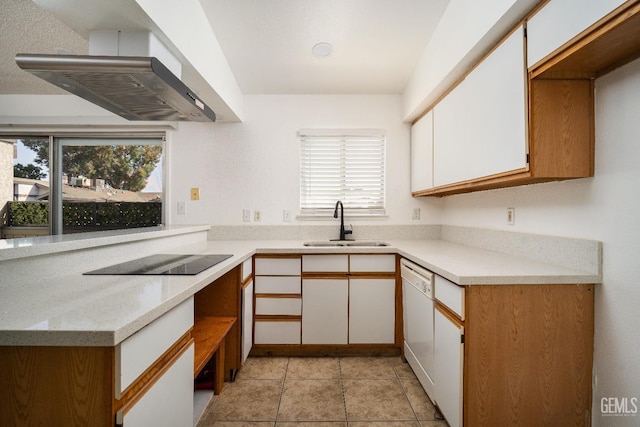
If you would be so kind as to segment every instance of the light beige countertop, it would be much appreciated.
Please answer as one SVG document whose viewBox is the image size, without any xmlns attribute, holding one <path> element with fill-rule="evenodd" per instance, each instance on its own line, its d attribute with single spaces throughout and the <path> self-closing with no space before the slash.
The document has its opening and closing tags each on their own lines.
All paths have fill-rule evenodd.
<svg viewBox="0 0 640 427">
<path fill-rule="evenodd" d="M 515 284 L 556 284 L 601 283 L 601 275 L 441 240 L 387 240 L 389 247 L 305 247 L 302 241 L 280 240 L 253 241 L 249 240 L 228 241 L 198 241 L 175 248 L 167 249 L 160 246 L 148 248 L 146 252 L 127 252 L 118 259 L 112 255 L 102 256 L 99 249 L 87 253 L 92 262 L 80 259 L 75 252 L 49 255 L 57 265 L 66 265 L 54 271 L 36 268 L 32 261 L 8 258 L 0 263 L 3 273 L 0 285 L 0 345 L 114 346 L 231 270 L 256 253 L 294 253 L 311 254 L 334 253 L 396 253 L 460 285 Z M 88 276 L 81 273 L 131 259 L 139 258 L 152 253 L 215 254 L 232 254 L 232 257 L 194 276 Z M 112 251 L 119 251 L 119 245 L 110 245 Z M 32 264 L 35 268 L 24 268 Z"/>
</svg>

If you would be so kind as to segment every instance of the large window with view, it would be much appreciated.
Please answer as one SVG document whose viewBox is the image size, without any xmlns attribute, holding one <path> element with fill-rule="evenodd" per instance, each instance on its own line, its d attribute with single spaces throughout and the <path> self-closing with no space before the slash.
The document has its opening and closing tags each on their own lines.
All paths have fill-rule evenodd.
<svg viewBox="0 0 640 427">
<path fill-rule="evenodd" d="M 345 213 L 353 217 L 380 217 L 385 215 L 385 133 L 380 130 L 301 130 L 299 134 L 300 142 L 300 218 L 332 217 L 337 201 L 342 201 Z"/>
<path fill-rule="evenodd" d="M 13 238 L 52 234 L 62 234 L 154 226 L 162 223 L 163 180 L 163 139 L 161 135 L 140 137 L 103 137 L 99 138 L 40 136 L 3 137 L 0 146 L 0 207 L 2 214 L 2 238 Z M 7 161 L 9 150 L 12 164 Z"/>
</svg>

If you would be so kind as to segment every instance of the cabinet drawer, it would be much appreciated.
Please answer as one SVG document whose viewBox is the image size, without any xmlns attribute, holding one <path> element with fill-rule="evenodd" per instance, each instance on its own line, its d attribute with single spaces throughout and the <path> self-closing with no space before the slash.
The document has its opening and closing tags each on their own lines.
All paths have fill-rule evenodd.
<svg viewBox="0 0 640 427">
<path fill-rule="evenodd" d="M 193 297 L 191 297 L 116 346 L 115 351 L 115 397 L 119 399 L 123 391 L 130 385 L 169 348 L 193 326 L 194 316 L 194 308 Z"/>
<path fill-rule="evenodd" d="M 301 298 L 256 298 L 255 315 L 301 315 Z"/>
<path fill-rule="evenodd" d="M 255 275 L 300 275 L 301 271 L 301 262 L 300 258 L 263 258 L 255 257 Z"/>
<path fill-rule="evenodd" d="M 349 264 L 348 255 L 303 255 L 302 260 L 302 267 L 304 272 L 348 272 Z"/>
<path fill-rule="evenodd" d="M 252 258 L 249 258 L 243 262 L 241 272 L 242 270 L 242 282 L 246 281 L 252 274 L 253 272 L 252 262 Z"/>
<path fill-rule="evenodd" d="M 298 276 L 257 276 L 255 279 L 255 292 L 258 294 L 266 293 L 267 294 L 300 294 L 301 290 L 301 278 Z"/>
<path fill-rule="evenodd" d="M 435 282 L 434 295 L 437 300 L 459 316 L 463 320 L 465 319 L 464 308 L 464 288 L 440 276 L 435 275 Z"/>
<path fill-rule="evenodd" d="M 396 268 L 396 255 L 350 255 L 350 272 L 395 272 Z"/>
<path fill-rule="evenodd" d="M 256 320 L 254 334 L 254 344 L 300 344 L 301 340 L 301 321 L 266 321 Z"/>
</svg>

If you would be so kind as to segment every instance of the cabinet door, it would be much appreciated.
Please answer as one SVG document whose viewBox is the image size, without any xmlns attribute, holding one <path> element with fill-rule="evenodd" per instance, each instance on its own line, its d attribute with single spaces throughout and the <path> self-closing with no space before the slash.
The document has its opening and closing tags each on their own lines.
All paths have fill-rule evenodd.
<svg viewBox="0 0 640 427">
<path fill-rule="evenodd" d="M 302 344 L 347 344 L 348 324 L 348 279 L 304 279 L 302 283 L 303 291 L 302 326 Z"/>
<path fill-rule="evenodd" d="M 253 339 L 253 300 L 254 282 L 250 281 L 248 285 L 244 287 L 242 295 L 242 362 L 244 363 L 246 360 L 252 347 Z"/>
<path fill-rule="evenodd" d="M 527 22 L 527 45 L 528 67 L 532 66 L 557 49 L 601 18 L 625 2 L 625 0 L 553 0 L 548 3 Z"/>
<path fill-rule="evenodd" d="M 434 187 L 446 185 L 526 168 L 527 139 L 526 122 L 526 81 L 523 31 L 522 26 L 500 45 L 449 94 L 434 107 Z"/>
<path fill-rule="evenodd" d="M 194 347 L 192 343 L 187 350 L 181 355 L 152 387 L 130 408 L 120 410 L 116 416 L 116 422 L 125 427 L 144 427 L 153 426 L 162 427 L 191 426 L 193 422 L 193 379 Z"/>
<path fill-rule="evenodd" d="M 352 278 L 349 282 L 349 343 L 378 343 L 393 344 L 395 340 L 395 279 Z"/>
<path fill-rule="evenodd" d="M 426 115 L 419 119 L 411 128 L 411 191 L 415 192 L 432 188 L 433 186 L 433 111 L 429 111 Z"/>
<path fill-rule="evenodd" d="M 464 328 L 453 319 L 444 314 L 436 307 L 434 322 L 435 326 L 434 337 L 434 370 L 435 402 L 451 427 L 457 427 L 462 425 L 463 372 L 464 350 L 463 338 Z"/>
</svg>

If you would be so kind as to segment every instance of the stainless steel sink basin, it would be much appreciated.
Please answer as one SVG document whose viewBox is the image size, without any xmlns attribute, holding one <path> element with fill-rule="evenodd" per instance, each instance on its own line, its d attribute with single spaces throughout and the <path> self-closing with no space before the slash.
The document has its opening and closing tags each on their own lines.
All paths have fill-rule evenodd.
<svg viewBox="0 0 640 427">
<path fill-rule="evenodd" d="M 340 241 L 314 241 L 304 242 L 304 246 L 315 247 L 342 247 L 346 246 L 351 247 L 380 247 L 389 246 L 389 244 L 385 242 L 381 241 L 349 241 L 344 240 Z"/>
</svg>

